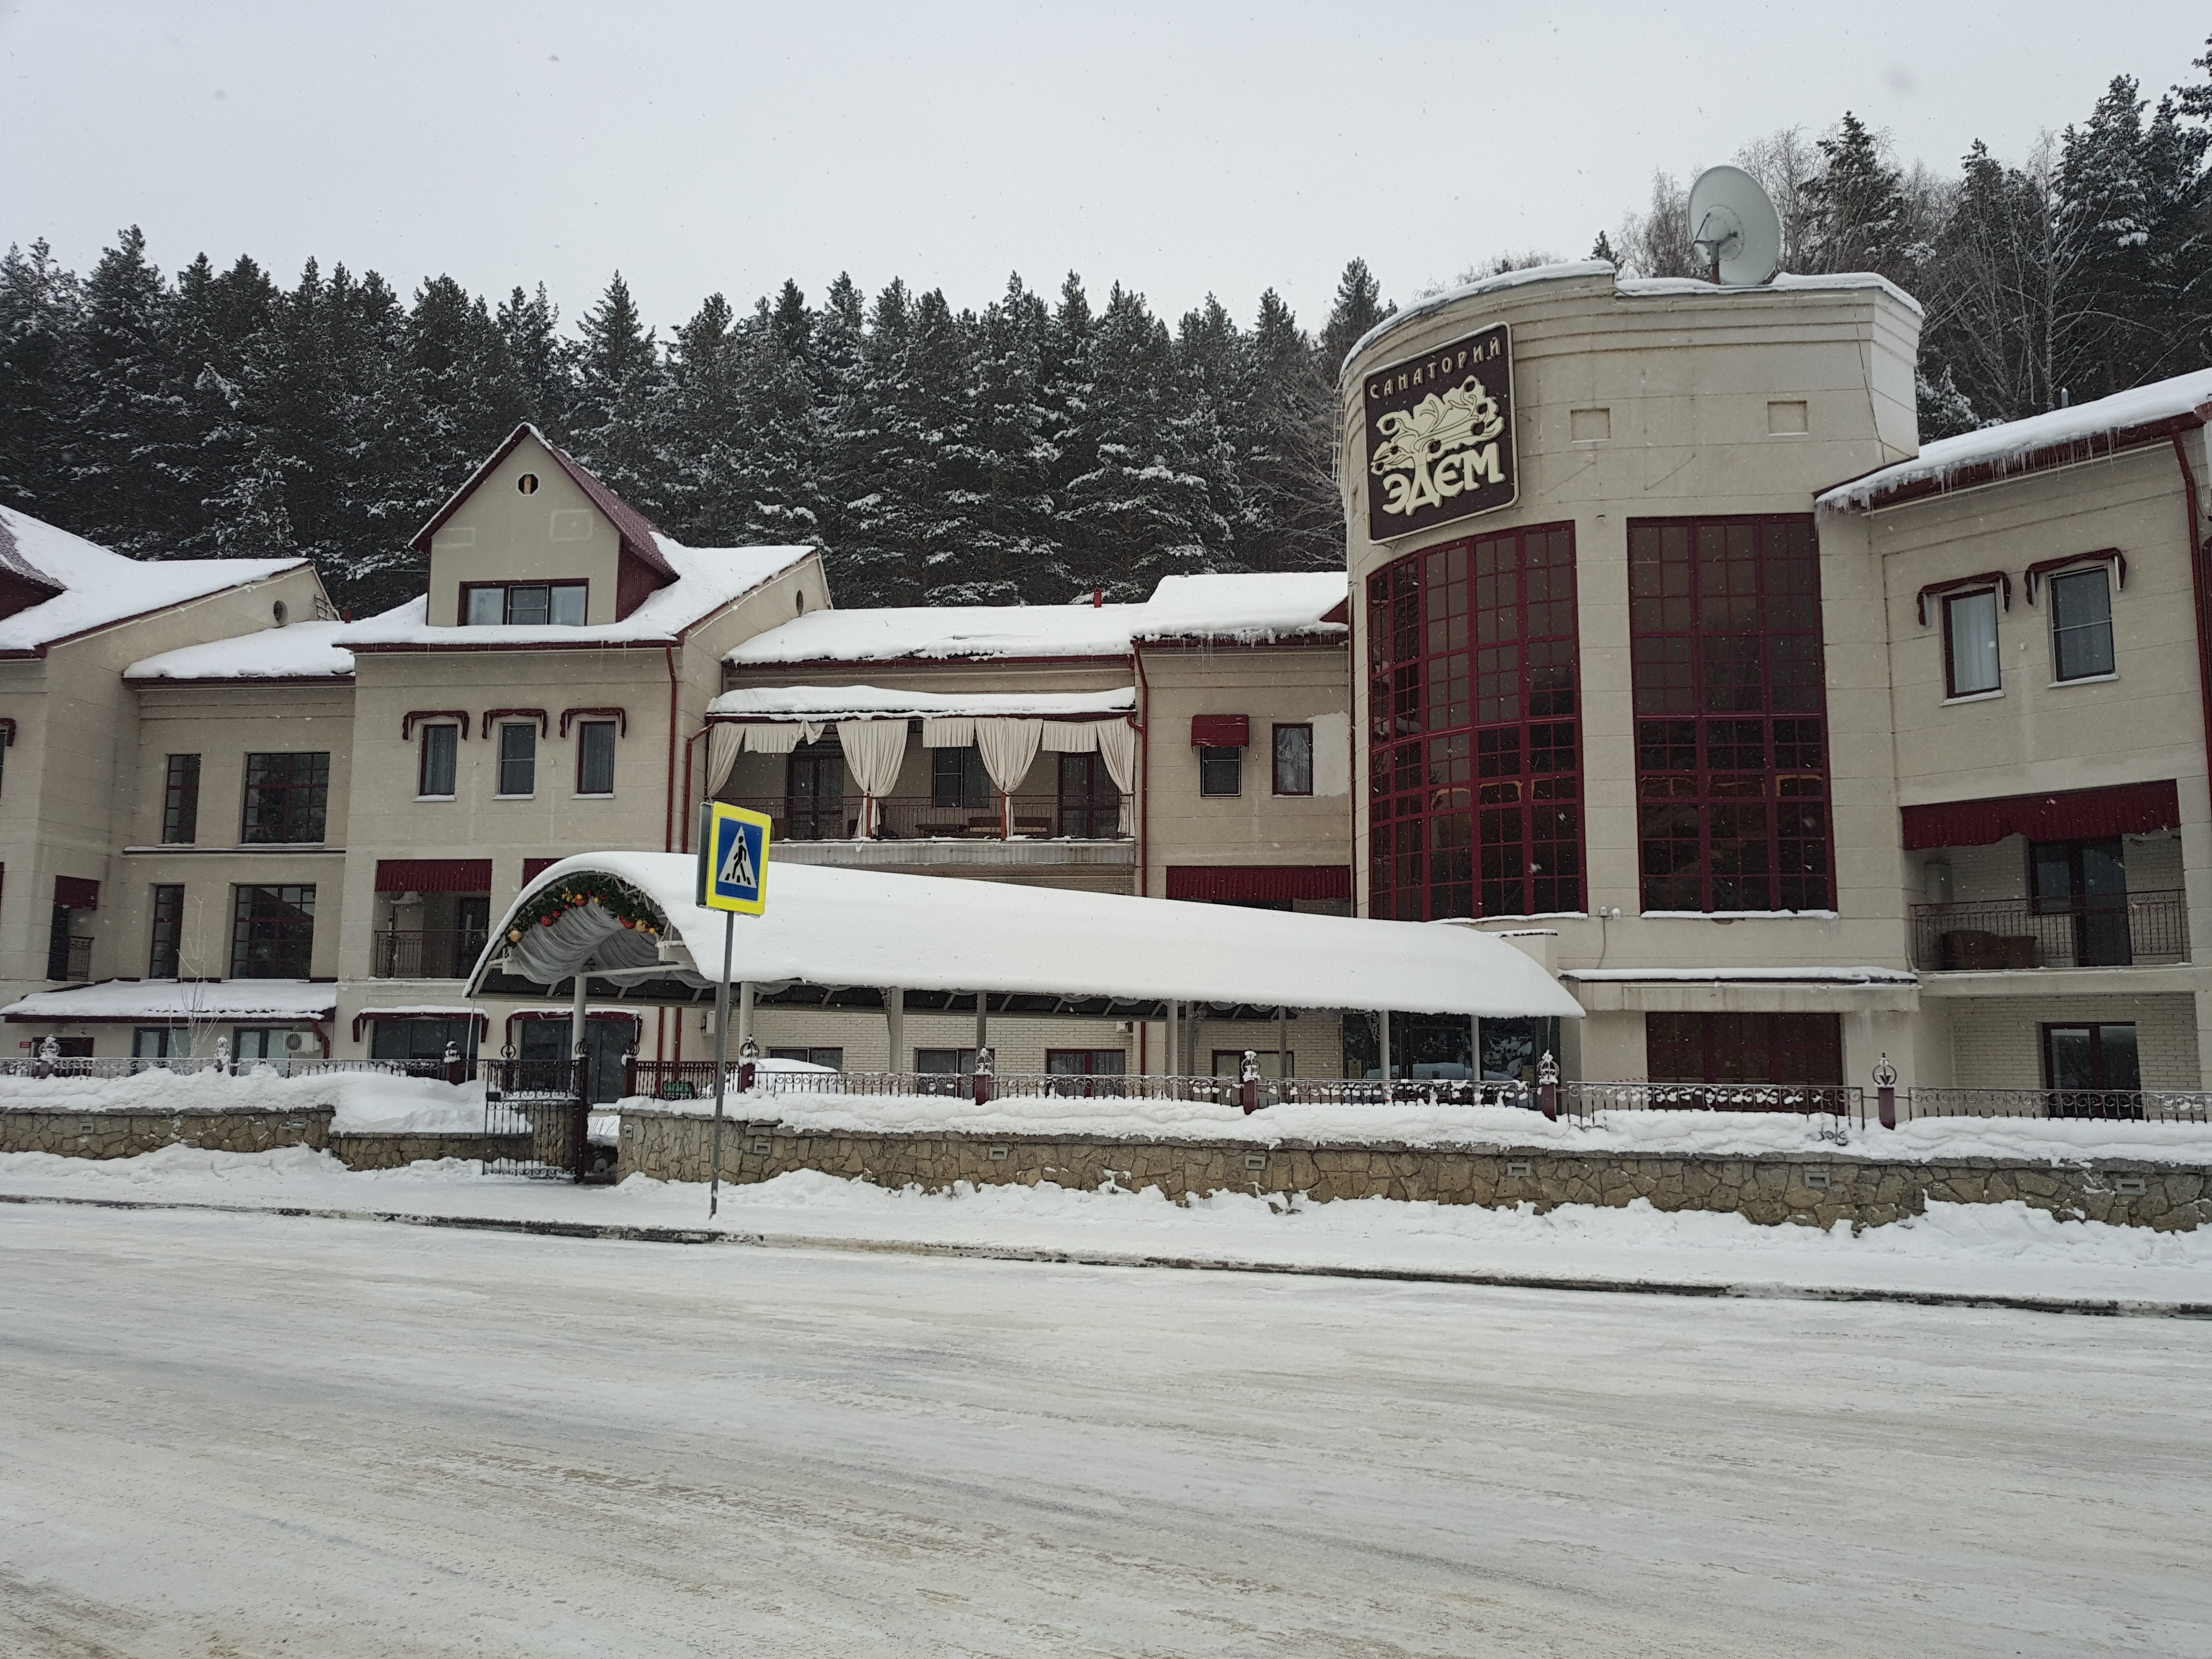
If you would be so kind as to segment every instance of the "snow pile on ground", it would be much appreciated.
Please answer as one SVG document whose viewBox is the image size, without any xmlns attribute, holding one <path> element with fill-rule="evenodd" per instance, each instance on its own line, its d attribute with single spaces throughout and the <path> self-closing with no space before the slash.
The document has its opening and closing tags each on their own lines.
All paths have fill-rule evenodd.
<svg viewBox="0 0 2212 1659">
<path fill-rule="evenodd" d="M 1595 1121 L 1547 1121 L 1532 1109 L 1442 1105 L 1409 1100 L 1381 1104 L 1282 1104 L 1246 1116 L 1239 1108 L 1202 1102 L 1073 1097 L 995 1100 L 979 1107 L 969 1097 L 815 1095 L 759 1091 L 730 1096 L 725 1111 L 734 1119 L 779 1121 L 796 1133 L 1021 1134 L 1355 1145 L 1395 1143 L 1424 1146 L 1634 1155 L 1787 1156 L 1937 1162 L 1973 1158 L 2066 1164 L 2130 1159 L 2212 1165 L 2212 1124 L 1947 1117 L 1915 1120 L 1892 1132 L 1792 1113 L 1669 1110 L 1613 1112 Z M 623 1109 L 711 1115 L 708 1097 L 687 1101 L 625 1100 Z"/>
<path fill-rule="evenodd" d="M 294 1111 L 331 1108 L 333 1133 L 481 1133 L 484 1127 L 483 1085 L 478 1081 L 459 1085 L 386 1073 L 361 1071 L 286 1077 L 261 1066 L 231 1076 L 210 1070 L 181 1073 L 157 1067 L 125 1077 L 60 1076 L 41 1079 L 0 1075 L 0 1108 L 83 1113 L 172 1114 L 183 1111 Z"/>
<path fill-rule="evenodd" d="M 1625 1207 L 1563 1206 L 1548 1212 L 1374 1199 L 1326 1203 L 1226 1193 L 1179 1206 L 1156 1189 L 1084 1192 L 1046 1185 L 891 1190 L 815 1172 L 794 1172 L 757 1185 L 721 1187 L 718 1215 L 710 1223 L 704 1186 L 632 1178 L 614 1188 L 583 1188 L 484 1174 L 475 1160 L 447 1159 L 387 1170 L 349 1172 L 331 1156 L 295 1147 L 245 1156 L 173 1146 L 136 1158 L 98 1162 L 30 1153 L 0 1155 L 0 1194 L 659 1227 L 718 1231 L 785 1244 L 1036 1253 L 1102 1261 L 1241 1264 L 1326 1271 L 1474 1273 L 1550 1279 L 2191 1303 L 2212 1303 L 2212 1229 L 2180 1234 L 2056 1218 L 2023 1205 L 1933 1205 L 1925 1215 L 1852 1234 L 1848 1227 L 1759 1226 L 1735 1214 L 1656 1211 L 1642 1200 Z"/>
</svg>

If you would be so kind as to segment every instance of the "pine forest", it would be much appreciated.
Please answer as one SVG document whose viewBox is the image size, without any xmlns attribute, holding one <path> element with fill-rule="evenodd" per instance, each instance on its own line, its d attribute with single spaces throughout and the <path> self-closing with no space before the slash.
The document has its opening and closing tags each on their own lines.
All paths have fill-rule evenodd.
<svg viewBox="0 0 2212 1659">
<path fill-rule="evenodd" d="M 979 311 L 895 280 L 872 298 L 842 275 L 813 301 L 793 281 L 743 311 L 716 293 L 672 329 L 647 325 L 619 274 L 569 331 L 543 286 L 488 301 L 441 275 L 404 297 L 380 275 L 313 263 L 287 283 L 245 256 L 222 268 L 203 255 L 171 279 L 128 228 L 85 274 L 63 270 L 42 240 L 12 246 L 0 263 L 0 501 L 139 557 L 305 555 L 356 615 L 420 592 L 422 563 L 405 543 L 471 466 L 520 421 L 536 422 L 676 538 L 696 546 L 804 543 L 823 547 L 842 605 L 1042 603 L 1141 596 L 1170 573 L 1336 568 L 1342 559 L 1332 424 L 1337 368 L 1358 337 L 1394 311 L 1364 260 L 1345 266 L 1328 314 L 1309 328 L 1270 290 L 1247 322 L 1212 298 L 1170 323 L 1118 283 L 1099 298 L 1074 274 L 1047 294 L 1016 278 Z M 1747 143 L 1735 159 L 1765 184 L 1784 217 L 1785 270 L 1881 272 L 1926 307 L 1918 386 L 1923 441 L 2212 365 L 2212 51 L 2196 81 L 2153 100 L 2122 76 L 2083 118 L 2013 161 L 1974 145 L 1949 174 L 1899 165 L 1884 137 L 1848 114 L 1815 137 L 1794 128 Z M 1658 174 L 1647 207 L 1599 235 L 1589 252 L 1638 276 L 1692 276 L 1681 177 Z M 1532 250 L 1475 263 L 1460 281 L 1563 258 Z"/>
</svg>

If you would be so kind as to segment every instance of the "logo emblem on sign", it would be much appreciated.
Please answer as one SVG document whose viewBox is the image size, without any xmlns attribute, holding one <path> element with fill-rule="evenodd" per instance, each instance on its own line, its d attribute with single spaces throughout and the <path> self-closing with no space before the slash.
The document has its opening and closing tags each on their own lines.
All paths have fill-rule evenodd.
<svg viewBox="0 0 2212 1659">
<path fill-rule="evenodd" d="M 1409 516 L 1423 507 L 1438 505 L 1482 483 L 1504 483 L 1497 440 L 1504 424 L 1498 403 L 1486 392 L 1480 380 L 1473 375 L 1441 395 L 1430 392 L 1409 412 L 1385 412 L 1376 423 L 1388 441 L 1375 454 L 1370 469 L 1383 479 L 1384 512 Z"/>
</svg>

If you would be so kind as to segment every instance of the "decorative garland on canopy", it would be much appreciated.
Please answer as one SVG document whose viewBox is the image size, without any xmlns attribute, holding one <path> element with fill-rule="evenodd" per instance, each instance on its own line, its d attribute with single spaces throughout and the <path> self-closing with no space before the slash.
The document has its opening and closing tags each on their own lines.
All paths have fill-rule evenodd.
<svg viewBox="0 0 2212 1659">
<path fill-rule="evenodd" d="M 538 892 L 514 917 L 507 933 L 508 943 L 520 942 L 526 927 L 550 925 L 568 912 L 594 902 L 625 927 L 657 939 L 668 927 L 664 916 L 651 899 L 630 884 L 610 874 L 580 871 Z"/>
</svg>

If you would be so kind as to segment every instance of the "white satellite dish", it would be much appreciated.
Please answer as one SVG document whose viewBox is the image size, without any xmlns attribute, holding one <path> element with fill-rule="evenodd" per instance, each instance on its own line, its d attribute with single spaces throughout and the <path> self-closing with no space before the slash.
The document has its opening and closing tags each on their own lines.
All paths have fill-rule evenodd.
<svg viewBox="0 0 2212 1659">
<path fill-rule="evenodd" d="M 1697 179 L 1689 192 L 1687 216 L 1691 239 L 1700 258 L 1723 286 L 1756 286 L 1770 281 L 1778 268 L 1783 232 L 1778 215 L 1768 195 L 1756 179 L 1739 167 L 1722 166 L 1707 169 Z"/>
</svg>

